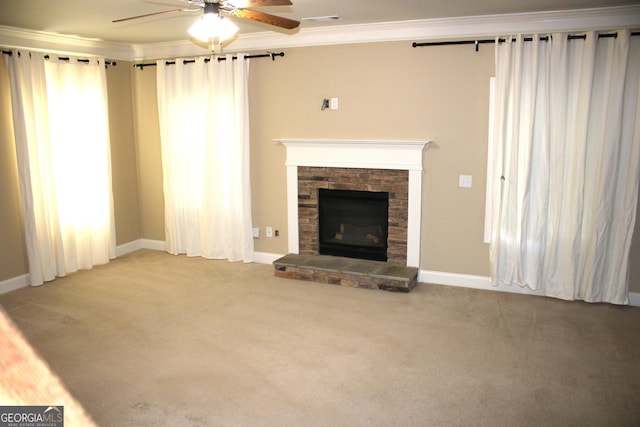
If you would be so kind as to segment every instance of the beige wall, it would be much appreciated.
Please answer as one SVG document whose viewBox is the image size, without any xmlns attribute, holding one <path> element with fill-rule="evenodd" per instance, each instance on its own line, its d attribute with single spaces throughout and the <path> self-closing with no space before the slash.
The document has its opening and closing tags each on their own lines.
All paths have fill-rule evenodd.
<svg viewBox="0 0 640 427">
<path fill-rule="evenodd" d="M 28 262 L 23 237 L 24 231 L 20 198 L 12 118 L 9 79 L 4 54 L 0 58 L 0 281 L 20 276 L 28 272 Z"/>
<path fill-rule="evenodd" d="M 138 162 L 138 190 L 140 206 L 141 237 L 146 239 L 164 241 L 165 237 L 164 226 L 164 200 L 162 182 L 162 166 L 159 123 L 156 89 L 156 72 L 155 67 L 141 69 L 133 69 L 134 95 L 133 99 L 135 119 L 136 150 Z"/>
<path fill-rule="evenodd" d="M 285 149 L 272 140 L 282 137 L 320 138 L 433 139 L 437 145 L 424 153 L 421 269 L 488 276 L 488 246 L 482 242 L 483 236 L 488 100 L 488 79 L 493 73 L 493 48 L 482 46 L 478 54 L 469 46 L 414 48 L 407 42 L 288 49 L 285 58 L 252 60 L 250 73 L 252 196 L 254 225 L 263 229 L 262 237 L 255 241 L 257 252 L 287 253 Z M 164 241 L 162 174 L 156 91 L 155 68 L 133 69 L 129 64 L 122 63 L 108 71 L 116 220 L 119 244 L 139 238 Z M 0 280 L 27 272 L 21 234 L 12 137 L 4 123 L 10 119 L 5 93 L 7 75 L 0 66 L 0 88 L 4 91 L 0 108 L 0 179 L 0 198 L 0 232 L 3 236 L 0 246 Z M 636 228 L 631 264 L 640 266 L 640 230 Z M 320 110 L 322 98 L 339 97 L 340 110 Z M 459 174 L 473 175 L 473 188 L 464 190 L 458 187 Z M 631 270 L 631 291 L 640 292 L 640 267 Z M 264 226 L 280 229 L 280 238 L 264 238 Z"/>
<path fill-rule="evenodd" d="M 116 240 L 118 245 L 124 244 L 139 239 L 141 235 L 141 231 L 135 141 L 131 75 L 132 71 L 132 63 L 121 62 L 116 66 L 106 68 L 109 106 L 112 176 L 112 183 L 114 202 L 114 212 L 116 227 Z"/>
<path fill-rule="evenodd" d="M 282 238 L 257 240 L 256 250 L 279 253 L 286 253 L 286 214 L 285 149 L 272 141 L 277 137 L 391 139 L 433 139 L 438 145 L 424 152 L 424 164 L 421 269 L 481 275 L 488 275 L 488 247 L 483 243 L 484 193 L 485 188 L 489 79 L 493 74 L 493 50 L 488 47 L 476 53 L 472 47 L 438 47 L 415 49 L 407 42 L 290 49 L 286 56 L 276 61 L 253 61 L 251 65 L 251 101 L 254 221 L 257 226 L 273 226 L 280 229 Z M 340 108 L 336 111 L 320 109 L 323 98 L 338 97 Z M 473 189 L 458 188 L 459 174 L 471 174 L 474 180 Z"/>
<path fill-rule="evenodd" d="M 481 275 L 488 275 L 488 247 L 482 241 L 483 231 L 489 77 L 493 74 L 493 51 L 489 47 L 477 53 L 471 47 L 453 47 L 415 49 L 407 42 L 290 49 L 274 62 L 267 59 L 253 60 L 250 67 L 252 198 L 254 225 L 262 229 L 262 237 L 254 242 L 256 251 L 281 254 L 287 253 L 287 234 L 285 149 L 273 140 L 280 137 L 322 138 L 433 139 L 438 145 L 425 151 L 423 228 L 421 269 Z M 162 189 L 159 153 L 155 75 L 154 69 L 134 70 L 139 171 L 143 238 L 164 239 L 161 200 Z M 336 111 L 320 109 L 323 98 L 339 97 L 341 107 Z M 458 189 L 458 174 L 473 174 L 474 186 L 470 189 Z M 266 238 L 263 231 L 267 225 L 279 230 L 280 237 Z"/>
</svg>

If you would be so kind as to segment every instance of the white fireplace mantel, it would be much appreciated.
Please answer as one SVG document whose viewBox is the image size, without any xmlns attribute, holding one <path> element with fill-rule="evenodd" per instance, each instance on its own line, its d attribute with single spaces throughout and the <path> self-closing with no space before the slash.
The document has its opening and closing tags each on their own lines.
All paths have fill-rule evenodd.
<svg viewBox="0 0 640 427">
<path fill-rule="evenodd" d="M 422 170 L 422 152 L 424 148 L 430 141 L 412 140 L 347 140 L 325 139 L 278 139 L 287 149 L 286 166 L 336 167 L 369 168 L 407 170 Z"/>
<path fill-rule="evenodd" d="M 408 202 L 407 266 L 419 267 L 420 256 L 422 191 L 423 150 L 432 141 L 422 140 L 347 140 L 325 139 L 276 139 L 287 148 L 286 164 L 287 170 L 287 190 L 289 253 L 299 253 L 298 210 L 298 179 L 297 166 L 382 169 L 409 170 Z"/>
</svg>

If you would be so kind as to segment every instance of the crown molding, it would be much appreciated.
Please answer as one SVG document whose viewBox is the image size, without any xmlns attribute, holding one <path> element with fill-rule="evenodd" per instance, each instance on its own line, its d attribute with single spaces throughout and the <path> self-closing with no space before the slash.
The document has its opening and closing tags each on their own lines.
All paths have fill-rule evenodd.
<svg viewBox="0 0 640 427">
<path fill-rule="evenodd" d="M 629 28 L 640 28 L 640 6 L 626 6 L 564 11 L 555 11 L 445 18 L 391 22 L 372 24 L 343 25 L 327 27 L 305 28 L 293 37 L 276 33 L 245 34 L 229 48 L 235 50 L 256 50 L 282 48 L 393 41 L 448 40 L 498 36 L 523 33 L 528 34 L 564 31 L 605 30 Z"/>
<path fill-rule="evenodd" d="M 575 10 L 477 16 L 390 22 L 372 24 L 338 25 L 324 27 L 302 28 L 297 34 L 289 35 L 273 32 L 265 32 L 244 34 L 224 48 L 228 51 L 238 52 L 316 46 L 395 41 L 416 41 L 491 37 L 521 33 L 547 33 L 561 31 L 605 30 L 628 28 L 638 28 L 640 21 L 640 6 L 613 7 Z M 188 41 L 170 43 L 135 45 L 136 60 L 203 55 L 210 52 Z"/>
<path fill-rule="evenodd" d="M 107 42 L 99 40 L 39 31 L 30 30 L 6 26 L 0 26 L 0 46 L 7 48 L 25 49 L 50 53 L 68 55 L 73 55 L 92 56 L 123 60 L 134 58 L 132 46 L 122 43 Z"/>
<path fill-rule="evenodd" d="M 523 33 L 528 34 L 564 31 L 607 30 L 627 28 L 638 29 L 640 21 L 640 5 L 572 10 L 431 19 L 368 24 L 338 25 L 323 27 L 303 28 L 291 35 L 274 32 L 263 32 L 243 34 L 224 48 L 227 52 L 239 52 L 314 46 L 396 41 L 424 41 L 466 39 Z M 0 46 L 39 50 L 56 53 L 89 55 L 121 60 L 135 61 L 188 56 L 198 56 L 210 53 L 207 49 L 188 40 L 169 42 L 131 45 L 0 26 Z"/>
</svg>

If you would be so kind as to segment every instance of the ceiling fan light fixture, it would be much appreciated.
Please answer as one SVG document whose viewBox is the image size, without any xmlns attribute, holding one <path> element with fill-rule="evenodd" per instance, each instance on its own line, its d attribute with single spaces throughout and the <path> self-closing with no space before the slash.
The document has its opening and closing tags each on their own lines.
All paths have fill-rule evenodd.
<svg viewBox="0 0 640 427">
<path fill-rule="evenodd" d="M 201 41 L 206 42 L 211 41 L 216 39 L 221 42 L 232 37 L 239 29 L 231 20 L 223 18 L 216 13 L 205 13 L 202 17 L 197 20 L 189 29 L 188 31 L 191 36 Z"/>
</svg>

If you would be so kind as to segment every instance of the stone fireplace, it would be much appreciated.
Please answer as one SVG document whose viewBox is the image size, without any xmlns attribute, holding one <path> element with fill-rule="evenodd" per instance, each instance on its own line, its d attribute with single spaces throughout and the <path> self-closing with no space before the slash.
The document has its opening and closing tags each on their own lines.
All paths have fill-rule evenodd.
<svg viewBox="0 0 640 427">
<path fill-rule="evenodd" d="M 430 141 L 402 140 L 330 140 L 308 139 L 279 139 L 287 150 L 287 202 L 288 224 L 288 255 L 274 262 L 278 276 L 360 287 L 406 291 L 410 290 L 415 286 L 420 257 L 420 229 L 422 198 L 422 167 L 423 150 Z M 320 253 L 319 206 L 318 195 L 320 189 L 345 190 L 388 193 L 388 228 L 385 234 L 387 238 L 386 261 L 350 261 L 344 257 L 317 258 Z M 334 236 L 343 233 L 339 231 L 333 231 Z M 368 227 L 367 223 L 356 226 Z"/>
<path fill-rule="evenodd" d="M 319 189 L 347 190 L 388 193 L 388 229 L 384 233 L 387 238 L 387 251 L 385 260 L 394 265 L 407 265 L 408 192 L 408 172 L 403 170 L 311 167 L 307 166 L 298 166 L 298 223 L 299 237 L 298 254 L 319 254 L 320 243 L 318 197 Z"/>
<path fill-rule="evenodd" d="M 304 231 L 312 226 L 308 224 L 300 223 L 299 200 L 299 170 L 310 171 L 302 168 L 321 168 L 332 173 L 341 173 L 330 169 L 343 169 L 347 176 L 333 175 L 338 176 L 333 185 L 337 188 L 347 189 L 351 181 L 358 182 L 358 187 L 368 189 L 376 185 L 387 186 L 398 195 L 406 195 L 406 231 L 390 230 L 390 241 L 404 241 L 400 246 L 406 245 L 406 255 L 391 254 L 394 263 L 400 262 L 400 258 L 404 258 L 403 264 L 414 267 L 419 267 L 420 250 L 422 191 L 423 151 L 429 142 L 425 140 L 346 140 L 324 139 L 279 139 L 287 150 L 286 166 L 287 171 L 288 240 L 289 252 L 297 254 L 311 249 L 307 246 L 312 238 Z M 401 181 L 405 183 L 406 190 L 397 191 Z M 401 239 L 399 233 L 405 234 Z M 299 236 L 303 231 L 302 240 Z M 392 213 L 390 204 L 390 218 Z"/>
</svg>

